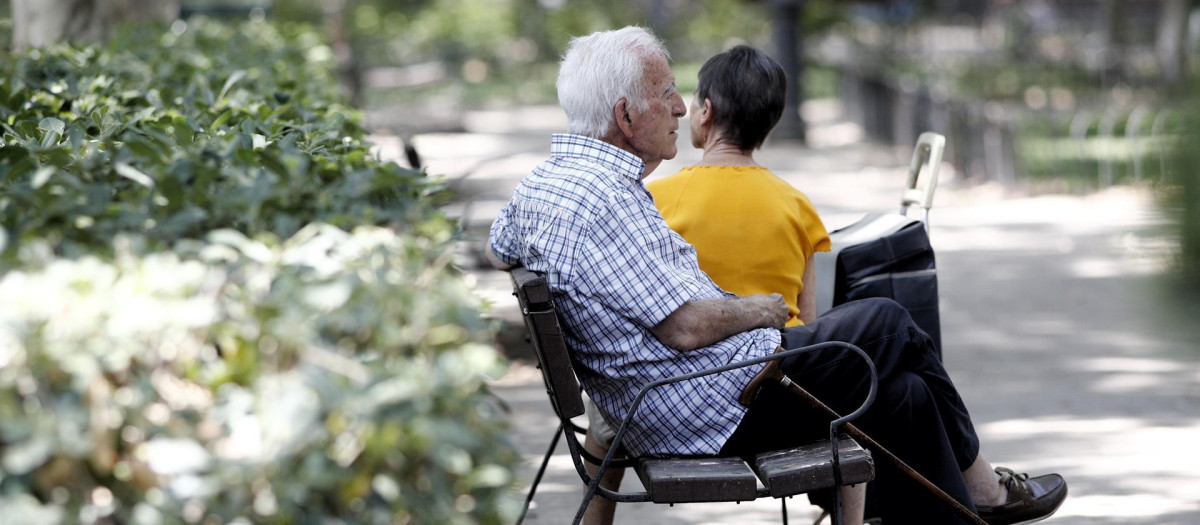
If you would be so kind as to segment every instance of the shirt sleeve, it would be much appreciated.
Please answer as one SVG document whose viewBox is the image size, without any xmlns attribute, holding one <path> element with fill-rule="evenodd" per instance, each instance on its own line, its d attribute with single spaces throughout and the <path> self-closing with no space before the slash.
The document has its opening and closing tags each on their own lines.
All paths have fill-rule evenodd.
<svg viewBox="0 0 1200 525">
<path fill-rule="evenodd" d="M 831 241 L 828 232 L 811 201 L 802 192 L 798 197 L 798 203 L 800 207 L 802 216 L 804 217 L 805 233 L 809 244 L 812 248 L 810 254 L 817 252 L 826 252 L 831 250 Z"/>
<path fill-rule="evenodd" d="M 505 263 L 511 265 L 518 265 L 523 264 L 520 257 L 521 251 L 518 245 L 518 237 L 513 230 L 516 226 L 511 219 L 513 204 L 510 202 L 505 205 L 492 225 L 489 234 L 489 243 L 493 253 Z"/>
<path fill-rule="evenodd" d="M 601 208 L 579 244 L 573 278 L 577 290 L 592 297 L 605 306 L 647 328 L 652 328 L 701 291 L 703 285 L 695 278 L 699 271 L 690 271 L 688 264 L 689 256 L 694 264 L 695 252 L 691 246 L 674 239 L 668 227 L 649 201 L 642 203 L 627 194 L 610 198 L 607 206 Z"/>
</svg>

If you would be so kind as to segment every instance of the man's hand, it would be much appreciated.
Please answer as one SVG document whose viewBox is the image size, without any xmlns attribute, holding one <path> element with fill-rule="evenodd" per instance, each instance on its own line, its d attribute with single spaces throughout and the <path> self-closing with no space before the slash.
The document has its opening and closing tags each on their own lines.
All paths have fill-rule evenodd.
<svg viewBox="0 0 1200 525">
<path fill-rule="evenodd" d="M 758 328 L 783 328 L 788 316 L 787 306 L 780 294 L 770 294 L 721 299 L 710 299 L 689 301 L 677 309 L 650 330 L 664 345 L 680 351 L 688 351 L 710 345 L 735 334 Z"/>
<path fill-rule="evenodd" d="M 751 304 L 747 306 L 752 309 L 757 309 L 762 317 L 762 322 L 755 327 L 774 328 L 782 329 L 785 325 L 788 318 L 788 307 L 781 294 L 777 293 L 773 293 L 768 295 L 752 295 L 739 298 L 746 302 Z"/>
</svg>

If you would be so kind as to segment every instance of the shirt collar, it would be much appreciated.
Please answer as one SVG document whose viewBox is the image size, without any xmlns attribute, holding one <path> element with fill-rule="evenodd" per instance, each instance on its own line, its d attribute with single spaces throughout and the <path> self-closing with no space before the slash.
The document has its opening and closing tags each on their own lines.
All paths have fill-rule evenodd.
<svg viewBox="0 0 1200 525">
<path fill-rule="evenodd" d="M 552 134 L 551 157 L 565 157 L 580 158 L 598 163 L 636 181 L 640 181 L 646 167 L 644 161 L 632 153 L 606 142 L 594 138 L 572 134 Z"/>
</svg>

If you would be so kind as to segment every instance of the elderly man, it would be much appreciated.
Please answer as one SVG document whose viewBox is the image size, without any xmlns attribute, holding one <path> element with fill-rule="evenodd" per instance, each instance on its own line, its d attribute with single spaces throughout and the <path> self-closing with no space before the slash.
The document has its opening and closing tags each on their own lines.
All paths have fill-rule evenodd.
<svg viewBox="0 0 1200 525">
<path fill-rule="evenodd" d="M 1066 482 L 1054 474 L 1034 478 L 990 465 L 979 453 L 979 443 L 964 404 L 935 354 L 932 343 L 899 305 L 887 300 L 858 301 L 836 308 L 809 325 L 782 330 L 789 311 L 779 294 L 739 297 L 722 291 L 699 269 L 694 248 L 669 229 L 641 181 L 664 160 L 675 157 L 678 119 L 686 114 L 663 44 L 644 28 L 626 28 L 573 39 L 563 58 L 557 88 L 570 133 L 552 137 L 551 156 L 520 183 L 492 226 L 487 255 L 500 270 L 519 265 L 545 273 L 560 311 L 581 382 L 611 425 L 626 414 L 638 389 L 653 380 L 826 341 L 847 341 L 869 353 L 879 373 L 878 398 L 859 426 L 989 523 L 1022 523 L 1053 514 L 1066 496 Z M 759 369 L 752 367 L 652 390 L 631 422 L 624 445 L 636 455 L 746 455 L 805 442 L 824 433 L 828 420 L 780 387 L 763 387 L 747 410 L 736 399 Z M 866 395 L 865 365 L 837 349 L 800 354 L 783 361 L 783 372 L 837 410 L 848 411 Z M 958 523 L 960 518 L 892 466 L 880 463 L 870 496 L 886 523 Z M 854 505 L 847 522 L 861 521 L 861 506 Z"/>
</svg>

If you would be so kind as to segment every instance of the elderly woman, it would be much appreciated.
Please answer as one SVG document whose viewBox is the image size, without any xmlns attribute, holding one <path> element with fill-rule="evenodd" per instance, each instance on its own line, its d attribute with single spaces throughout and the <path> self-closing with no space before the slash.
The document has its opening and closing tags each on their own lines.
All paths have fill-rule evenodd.
<svg viewBox="0 0 1200 525">
<path fill-rule="evenodd" d="M 754 160 L 754 151 L 760 148 L 783 114 L 788 81 L 782 67 L 760 50 L 740 45 L 709 59 L 699 71 L 699 82 L 690 107 L 692 146 L 704 150 L 701 161 L 670 176 L 646 184 L 667 224 L 696 248 L 699 265 L 721 288 L 739 295 L 781 293 L 788 306 L 788 327 L 812 322 L 816 318 L 814 252 L 830 250 L 829 234 L 807 196 Z M 864 486 L 843 489 L 849 524 L 861 521 L 863 512 Z"/>
<path fill-rule="evenodd" d="M 829 237 L 811 202 L 804 194 L 756 162 L 753 156 L 783 114 L 787 81 L 783 69 L 764 53 L 747 46 L 737 46 L 708 60 L 700 70 L 698 86 L 690 108 L 692 146 L 703 149 L 702 161 L 669 177 L 646 184 L 668 225 L 696 248 L 700 266 L 721 288 L 739 295 L 781 293 L 789 308 L 788 327 L 812 322 L 815 317 L 815 276 L 810 263 L 814 251 L 829 251 Z"/>
</svg>

